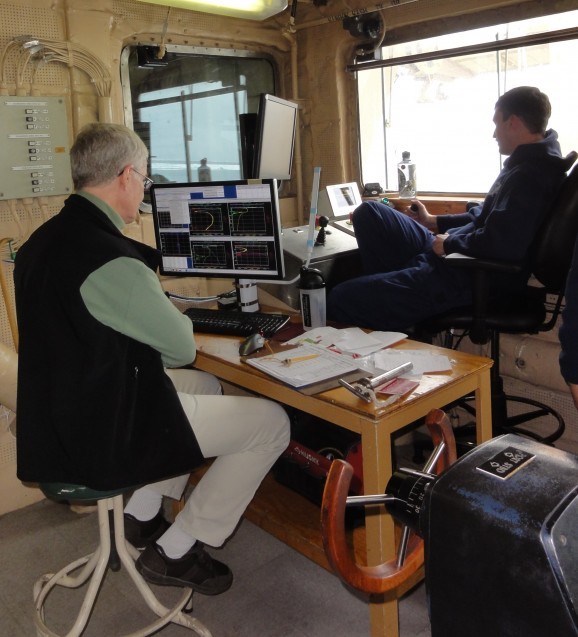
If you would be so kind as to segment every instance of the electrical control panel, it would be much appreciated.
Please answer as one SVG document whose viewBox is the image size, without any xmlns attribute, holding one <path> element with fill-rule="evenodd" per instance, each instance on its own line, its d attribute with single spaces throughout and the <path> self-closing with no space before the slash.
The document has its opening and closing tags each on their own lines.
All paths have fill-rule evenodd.
<svg viewBox="0 0 578 637">
<path fill-rule="evenodd" d="M 68 125 L 65 98 L 32 96 L 28 97 L 0 96 L 0 146 L 3 150 L 0 154 L 0 200 L 69 194 L 73 190 L 70 166 Z"/>
</svg>

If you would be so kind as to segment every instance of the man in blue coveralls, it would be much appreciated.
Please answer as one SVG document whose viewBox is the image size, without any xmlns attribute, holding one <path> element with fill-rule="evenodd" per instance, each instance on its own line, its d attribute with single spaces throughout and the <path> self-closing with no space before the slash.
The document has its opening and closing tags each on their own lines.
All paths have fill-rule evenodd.
<svg viewBox="0 0 578 637">
<path fill-rule="evenodd" d="M 446 265 L 445 255 L 456 252 L 475 257 L 523 263 L 545 213 L 564 177 L 567 166 L 561 153 L 557 132 L 546 129 L 551 112 L 549 98 L 535 87 L 522 86 L 509 90 L 497 100 L 493 119 L 495 126 L 494 135 L 501 154 L 509 156 L 483 203 L 462 214 L 432 216 L 422 203 L 414 200 L 409 216 L 379 202 L 371 201 L 362 203 L 353 214 L 353 222 L 365 275 L 341 283 L 332 290 L 328 299 L 328 317 L 339 322 L 379 330 L 402 330 L 448 309 L 471 303 L 471 273 Z M 506 292 L 526 284 L 530 274 L 529 267 L 523 274 L 513 275 L 498 274 L 491 282 L 495 292 Z"/>
</svg>

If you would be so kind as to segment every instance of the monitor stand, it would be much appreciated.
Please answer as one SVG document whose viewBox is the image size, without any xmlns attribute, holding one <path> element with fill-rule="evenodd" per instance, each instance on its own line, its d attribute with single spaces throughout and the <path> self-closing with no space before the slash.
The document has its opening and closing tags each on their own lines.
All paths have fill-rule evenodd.
<svg viewBox="0 0 578 637">
<path fill-rule="evenodd" d="M 238 304 L 240 309 L 244 312 L 257 312 L 261 308 L 259 307 L 258 294 L 257 281 L 250 279 L 238 279 L 235 283 L 237 291 Z"/>
</svg>

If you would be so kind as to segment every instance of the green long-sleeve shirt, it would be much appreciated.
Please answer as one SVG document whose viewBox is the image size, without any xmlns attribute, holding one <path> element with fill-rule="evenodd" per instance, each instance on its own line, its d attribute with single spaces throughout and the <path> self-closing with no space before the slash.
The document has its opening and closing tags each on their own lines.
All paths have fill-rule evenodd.
<svg viewBox="0 0 578 637">
<path fill-rule="evenodd" d="M 190 319 L 177 310 L 164 293 L 158 277 L 141 261 L 127 257 L 119 257 L 107 263 L 88 276 L 80 289 L 82 298 L 90 314 L 100 322 L 117 331 L 150 346 L 159 352 L 166 367 L 177 367 L 189 364 L 195 359 L 196 348 Z M 121 217 L 105 202 L 87 192 L 81 191 L 77 193 L 96 205 L 120 231 L 125 225 Z"/>
</svg>

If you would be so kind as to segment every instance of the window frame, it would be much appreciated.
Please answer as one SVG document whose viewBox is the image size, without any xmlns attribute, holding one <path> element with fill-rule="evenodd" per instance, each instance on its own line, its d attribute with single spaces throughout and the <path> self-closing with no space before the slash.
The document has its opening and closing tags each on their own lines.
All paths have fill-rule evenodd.
<svg viewBox="0 0 578 637">
<path fill-rule="evenodd" d="M 362 90 L 359 86 L 359 73 L 368 70 L 383 69 L 415 63 L 449 59 L 480 53 L 495 53 L 543 44 L 551 44 L 572 40 L 578 40 L 578 26 L 562 29 L 550 30 L 518 37 L 484 42 L 476 44 L 407 55 L 400 55 L 385 59 L 381 59 L 381 49 L 410 42 L 414 42 L 456 33 L 456 29 L 447 27 L 446 33 L 432 25 L 424 35 L 417 27 L 412 38 L 398 37 L 394 31 L 386 37 L 373 58 L 363 57 L 346 67 L 347 71 L 354 73 L 357 81 L 358 117 L 359 170 L 361 178 L 365 181 L 376 181 L 376 175 L 363 175 L 364 168 L 367 163 L 363 158 L 363 136 L 362 131 L 363 123 L 361 119 L 363 112 L 361 100 Z M 432 197 L 449 199 L 478 198 L 486 195 L 482 192 L 464 189 L 458 190 L 420 190 L 418 177 L 418 196 Z M 383 169 L 385 177 L 385 192 L 394 196 L 397 188 L 391 177 L 391 156 L 388 160 L 387 146 L 385 149 L 385 160 Z M 514 21 L 510 15 L 510 19 L 507 23 L 497 19 L 495 24 L 471 24 L 464 32 L 475 29 L 527 20 L 528 16 Z M 407 34 L 407 29 L 403 27 L 402 31 Z M 384 128 L 388 122 L 382 121 Z M 385 78 L 382 73 L 382 83 Z M 415 37 L 417 32 L 420 37 Z M 382 84 L 380 90 L 384 90 Z"/>
<path fill-rule="evenodd" d="M 251 50 L 232 48 L 228 49 L 217 47 L 208 47 L 195 45 L 173 44 L 168 44 L 164 47 L 167 53 L 174 53 L 190 55 L 191 57 L 208 58 L 230 58 L 262 60 L 270 64 L 272 71 L 272 84 L 273 88 L 270 92 L 276 95 L 280 82 L 279 66 L 274 56 L 261 50 Z M 133 110 L 133 97 L 131 87 L 129 61 L 132 52 L 139 47 L 151 47 L 150 43 L 136 41 L 128 43 L 122 48 L 120 66 L 121 83 L 125 125 L 135 130 L 135 122 Z M 252 98 L 251 106 L 248 112 L 257 112 L 260 94 L 255 94 Z M 154 44 L 152 48 L 158 48 Z M 239 144 L 242 142 L 239 137 Z"/>
</svg>

